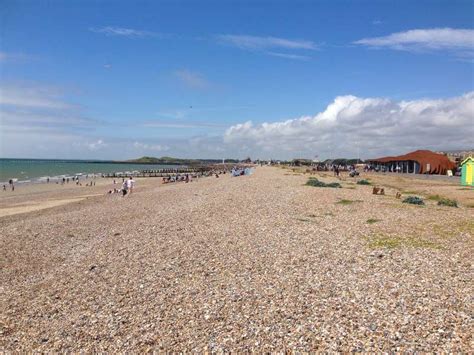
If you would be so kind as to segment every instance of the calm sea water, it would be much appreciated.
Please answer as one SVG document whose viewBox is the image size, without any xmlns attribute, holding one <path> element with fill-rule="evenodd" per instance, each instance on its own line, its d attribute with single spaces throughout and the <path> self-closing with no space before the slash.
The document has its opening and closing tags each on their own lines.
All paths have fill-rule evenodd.
<svg viewBox="0 0 474 355">
<path fill-rule="evenodd" d="M 18 182 L 26 181 L 37 182 L 45 180 L 48 177 L 53 180 L 67 176 L 73 176 L 77 174 L 95 174 L 119 172 L 135 171 L 170 168 L 177 168 L 180 166 L 174 165 L 136 164 L 101 162 L 82 161 L 74 160 L 47 160 L 25 159 L 0 159 L 0 182 L 6 182 L 10 179 L 18 179 Z"/>
</svg>

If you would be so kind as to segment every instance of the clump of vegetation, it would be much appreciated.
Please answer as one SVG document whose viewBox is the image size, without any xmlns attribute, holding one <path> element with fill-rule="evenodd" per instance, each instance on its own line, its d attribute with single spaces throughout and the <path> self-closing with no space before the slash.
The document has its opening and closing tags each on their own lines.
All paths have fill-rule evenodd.
<svg viewBox="0 0 474 355">
<path fill-rule="evenodd" d="M 439 249 L 442 247 L 437 243 L 426 240 L 421 239 L 417 237 L 403 237 L 397 236 L 379 235 L 370 239 L 369 243 L 369 247 L 374 249 L 385 248 L 391 249 L 403 247 L 419 248 L 428 249 Z"/>
<path fill-rule="evenodd" d="M 439 195 L 432 195 L 428 196 L 428 199 L 434 201 L 438 201 L 442 199 L 443 198 Z"/>
<path fill-rule="evenodd" d="M 368 224 L 373 224 L 378 222 L 382 220 L 379 219 L 371 218 L 366 221 Z"/>
<path fill-rule="evenodd" d="M 458 201 L 445 198 L 441 198 L 436 205 L 441 206 L 456 207 L 457 209 L 458 205 L 457 202 Z"/>
<path fill-rule="evenodd" d="M 425 204 L 422 198 L 415 196 L 409 196 L 402 201 L 404 203 L 405 203 L 417 205 L 425 205 Z"/>
<path fill-rule="evenodd" d="M 323 182 L 318 180 L 317 178 L 312 177 L 307 181 L 306 185 L 316 187 L 326 187 L 335 188 L 339 188 L 343 187 L 338 183 L 336 182 L 330 183 L 325 183 Z"/>
<path fill-rule="evenodd" d="M 371 184 L 367 179 L 363 179 L 356 182 L 358 183 L 356 184 L 361 185 L 371 185 Z"/>
<path fill-rule="evenodd" d="M 344 205 L 349 205 L 353 203 L 355 201 L 344 199 L 341 200 L 336 203 Z"/>
<path fill-rule="evenodd" d="M 363 202 L 360 200 L 353 200 L 341 199 L 341 200 L 337 202 L 337 204 L 348 205 L 349 205 L 355 202 Z"/>
</svg>

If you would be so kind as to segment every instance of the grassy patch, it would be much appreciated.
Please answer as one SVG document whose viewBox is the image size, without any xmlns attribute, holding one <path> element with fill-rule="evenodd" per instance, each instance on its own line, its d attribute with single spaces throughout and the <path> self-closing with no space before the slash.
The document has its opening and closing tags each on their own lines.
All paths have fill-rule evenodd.
<svg viewBox="0 0 474 355">
<path fill-rule="evenodd" d="M 381 221 L 380 219 L 370 218 L 366 221 L 368 224 L 373 224 L 378 222 Z"/>
<path fill-rule="evenodd" d="M 306 184 L 307 186 L 320 187 L 340 188 L 342 187 L 339 183 L 335 182 L 331 183 L 325 183 L 321 181 L 314 177 L 310 177 Z"/>
<path fill-rule="evenodd" d="M 356 182 L 358 183 L 356 184 L 361 185 L 371 185 L 371 184 L 367 179 L 363 179 Z"/>
<path fill-rule="evenodd" d="M 437 205 L 440 206 L 444 206 L 453 207 L 457 208 L 458 206 L 457 202 L 458 201 L 445 198 L 439 199 Z"/>
<path fill-rule="evenodd" d="M 474 221 L 466 220 L 450 225 L 435 225 L 429 226 L 434 236 L 444 239 L 447 238 L 452 238 L 458 236 L 461 234 L 467 234 L 474 235 Z"/>
<path fill-rule="evenodd" d="M 421 194 L 420 191 L 412 190 L 404 190 L 406 191 L 402 191 L 402 193 L 412 195 L 417 195 Z"/>
<path fill-rule="evenodd" d="M 435 201 L 439 201 L 443 198 L 439 195 L 430 195 L 426 198 L 429 200 Z"/>
<path fill-rule="evenodd" d="M 436 243 L 415 237 L 403 237 L 395 236 L 379 235 L 374 237 L 369 240 L 369 247 L 375 249 L 382 248 L 386 248 L 391 249 L 404 247 L 417 248 L 438 249 L 442 246 Z"/>
</svg>

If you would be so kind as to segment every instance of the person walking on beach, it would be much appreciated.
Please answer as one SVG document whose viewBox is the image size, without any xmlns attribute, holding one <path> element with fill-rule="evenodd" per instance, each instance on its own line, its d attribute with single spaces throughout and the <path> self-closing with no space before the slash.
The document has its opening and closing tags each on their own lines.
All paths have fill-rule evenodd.
<svg viewBox="0 0 474 355">
<path fill-rule="evenodd" d="M 6 185 L 4 183 L 3 187 L 3 191 L 6 191 Z"/>
</svg>

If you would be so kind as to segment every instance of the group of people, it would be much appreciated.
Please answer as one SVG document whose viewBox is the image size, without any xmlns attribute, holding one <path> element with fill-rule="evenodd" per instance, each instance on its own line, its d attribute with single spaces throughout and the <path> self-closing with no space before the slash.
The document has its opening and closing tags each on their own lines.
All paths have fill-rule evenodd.
<svg viewBox="0 0 474 355">
<path fill-rule="evenodd" d="M 186 182 L 184 183 L 192 182 L 193 178 L 197 178 L 197 175 L 193 176 L 192 174 L 185 174 L 179 175 L 181 174 L 177 174 L 172 176 L 170 175 L 167 176 L 162 178 L 162 182 L 163 184 L 167 183 L 178 182 Z"/>
<path fill-rule="evenodd" d="M 135 186 L 135 179 L 134 181 L 131 175 L 128 179 L 122 179 L 122 185 L 121 189 L 115 188 L 108 191 L 108 194 L 121 193 L 123 197 L 127 195 L 128 193 L 129 195 L 132 193 Z M 116 182 L 114 179 L 114 184 L 115 186 Z"/>
<path fill-rule="evenodd" d="M 12 192 L 13 191 L 15 190 L 15 187 L 13 179 L 10 179 L 9 181 L 9 185 Z M 3 186 L 3 191 L 7 191 L 7 188 L 5 184 Z"/>
</svg>

